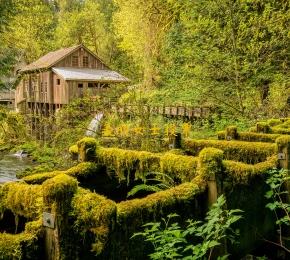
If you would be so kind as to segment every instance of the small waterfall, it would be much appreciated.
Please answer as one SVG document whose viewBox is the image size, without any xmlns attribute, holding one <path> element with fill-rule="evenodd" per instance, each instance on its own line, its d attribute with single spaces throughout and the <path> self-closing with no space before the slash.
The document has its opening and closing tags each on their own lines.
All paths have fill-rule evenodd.
<svg viewBox="0 0 290 260">
<path fill-rule="evenodd" d="M 97 114 L 92 120 L 89 125 L 85 135 L 91 137 L 95 137 L 97 132 L 100 130 L 100 122 L 104 115 L 101 111 L 100 113 Z"/>
</svg>

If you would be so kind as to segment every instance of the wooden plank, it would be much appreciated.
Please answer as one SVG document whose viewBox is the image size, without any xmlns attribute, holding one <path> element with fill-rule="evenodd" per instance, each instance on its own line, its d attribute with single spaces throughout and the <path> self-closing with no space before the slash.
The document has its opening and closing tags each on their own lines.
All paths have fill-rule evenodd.
<svg viewBox="0 0 290 260">
<path fill-rule="evenodd" d="M 164 114 L 166 115 L 170 115 L 171 113 L 171 107 L 165 107 L 164 110 Z"/>
<path fill-rule="evenodd" d="M 177 107 L 171 107 L 171 113 L 170 114 L 174 116 L 177 116 L 178 111 Z"/>
</svg>

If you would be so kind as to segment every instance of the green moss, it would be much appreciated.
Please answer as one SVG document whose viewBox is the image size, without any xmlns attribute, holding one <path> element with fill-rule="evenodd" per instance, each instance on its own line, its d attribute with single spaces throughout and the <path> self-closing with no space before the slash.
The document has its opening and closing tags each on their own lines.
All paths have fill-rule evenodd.
<svg viewBox="0 0 290 260">
<path fill-rule="evenodd" d="M 78 155 L 78 145 L 73 145 L 69 147 L 69 153 L 73 155 Z"/>
<path fill-rule="evenodd" d="M 278 147 L 289 147 L 290 145 L 290 135 L 284 135 L 286 136 L 282 136 L 276 139 L 276 144 L 277 142 Z"/>
<path fill-rule="evenodd" d="M 228 161 L 227 160 L 223 161 L 224 175 L 226 178 L 232 180 L 234 183 L 239 184 L 248 184 L 250 179 L 257 175 L 264 175 L 268 172 L 267 171 L 273 168 L 277 167 L 278 159 L 277 161 L 277 156 L 271 156 L 273 157 L 269 157 L 266 161 L 253 165 L 245 164 L 240 162 Z"/>
<path fill-rule="evenodd" d="M 170 153 L 166 153 L 160 157 L 160 168 L 161 172 L 166 174 L 172 177 L 173 178 L 177 178 L 181 180 L 181 182 L 186 182 L 190 181 L 195 177 L 197 173 L 197 169 L 198 159 L 197 157 L 194 157 L 182 155 L 177 155 Z"/>
<path fill-rule="evenodd" d="M 98 146 L 96 139 L 90 137 L 86 137 L 77 142 L 79 156 L 81 161 L 83 162 L 88 161 L 94 161 L 96 158 L 96 150 Z"/>
<path fill-rule="evenodd" d="M 219 140 L 225 140 L 225 138 L 226 132 L 224 131 L 221 131 L 217 132 L 218 141 Z"/>
<path fill-rule="evenodd" d="M 228 160 L 240 161 L 246 163 L 254 164 L 259 162 L 266 161 L 267 157 L 277 153 L 277 148 L 275 144 L 256 142 L 229 141 L 217 140 L 203 140 L 185 139 L 182 147 L 195 156 L 199 155 L 198 154 L 203 148 L 210 147 L 216 148 L 222 150 L 224 153 L 224 158 Z"/>
<path fill-rule="evenodd" d="M 270 119 L 268 121 L 267 119 L 267 124 L 269 124 L 269 126 L 272 126 L 270 127 L 275 126 L 280 124 L 283 122 L 279 119 Z"/>
<path fill-rule="evenodd" d="M 278 134 L 265 134 L 261 133 L 245 132 L 241 132 L 240 134 L 239 132 L 239 137 L 238 139 L 242 141 L 246 141 L 263 142 L 270 142 L 274 143 L 276 139 L 280 136 L 282 135 Z"/>
<path fill-rule="evenodd" d="M 160 155 L 144 151 L 127 150 L 115 148 L 100 148 L 97 155 L 98 159 L 98 162 L 107 166 L 113 169 L 117 174 L 121 180 L 125 180 L 130 176 L 131 172 L 135 172 L 135 178 L 144 178 L 144 172 L 155 171 L 159 169 Z"/>
<path fill-rule="evenodd" d="M 216 174 L 222 173 L 222 169 L 223 151 L 215 148 L 204 148 L 200 153 L 198 159 L 198 167 L 199 173 L 203 178 L 208 179 L 214 178 L 215 179 Z"/>
<path fill-rule="evenodd" d="M 177 204 L 181 201 L 189 201 L 194 199 L 196 195 L 201 193 L 205 191 L 206 185 L 203 181 L 194 181 L 192 182 L 188 182 L 167 190 L 158 192 L 141 199 L 135 199 L 122 202 L 117 204 L 117 222 L 121 223 L 128 218 L 133 219 L 138 222 L 142 224 L 142 215 L 148 215 L 149 211 L 158 214 L 162 213 L 162 208 L 170 206 Z"/>
<path fill-rule="evenodd" d="M 69 212 L 68 211 L 70 207 L 71 200 L 78 187 L 77 181 L 73 178 L 65 174 L 60 174 L 48 180 L 47 180 L 42 184 L 43 188 L 43 197 L 45 206 L 50 208 L 52 206 L 50 205 L 55 205 L 58 209 L 59 213 L 65 212 Z"/>
<path fill-rule="evenodd" d="M 15 259 L 37 259 L 35 258 L 30 258 L 32 255 L 28 253 L 31 252 L 35 251 L 36 247 L 37 238 L 36 235 L 28 233 L 12 234 L 0 233 L 0 258 L 6 260 Z"/>
<path fill-rule="evenodd" d="M 42 187 L 39 185 L 29 185 L 24 183 L 16 182 L 11 183 L 6 183 L 2 188 L 1 203 L 2 213 L 4 209 L 8 209 L 13 212 L 15 216 L 21 216 L 25 217 L 29 219 L 37 219 L 41 213 L 43 203 L 42 196 Z"/>
<path fill-rule="evenodd" d="M 232 139 L 234 140 L 238 138 L 238 134 L 237 127 L 235 126 L 229 126 L 226 128 L 225 135 L 225 139 L 228 140 L 232 140 Z"/>
<path fill-rule="evenodd" d="M 80 233 L 85 243 L 90 233 L 94 236 L 95 240 L 92 245 L 92 249 L 98 256 L 103 250 L 105 245 L 109 239 L 109 235 L 112 230 L 113 222 L 116 216 L 116 205 L 113 201 L 109 200 L 102 196 L 88 191 L 80 188 L 74 197 L 72 202 L 73 210 L 73 214 L 76 219 L 74 226 L 76 230 Z"/>
<path fill-rule="evenodd" d="M 96 163 L 90 162 L 83 162 L 75 166 L 63 171 L 56 171 L 45 173 L 41 173 L 28 176 L 24 177 L 22 180 L 29 184 L 40 184 L 44 182 L 44 181 L 52 178 L 60 174 L 66 174 L 70 176 L 78 178 L 81 177 L 88 177 L 95 173 L 97 169 L 97 167 Z"/>
<path fill-rule="evenodd" d="M 64 173 L 64 171 L 52 171 L 54 172 L 43 173 L 39 173 L 27 176 L 22 178 L 22 180 L 29 184 L 41 184 L 48 179 L 52 178 L 58 175 L 59 174 Z"/>
<path fill-rule="evenodd" d="M 271 133 L 271 129 L 268 123 L 266 122 L 258 122 L 256 125 L 256 129 L 258 133 Z"/>
<path fill-rule="evenodd" d="M 285 128 L 278 126 L 276 126 L 272 128 L 272 132 L 277 134 L 290 135 L 290 128 Z"/>
</svg>

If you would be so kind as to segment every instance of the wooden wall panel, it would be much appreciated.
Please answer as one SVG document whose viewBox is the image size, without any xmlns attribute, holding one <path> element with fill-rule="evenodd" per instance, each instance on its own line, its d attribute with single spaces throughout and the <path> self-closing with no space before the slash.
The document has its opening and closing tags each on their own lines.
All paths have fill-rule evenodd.
<svg viewBox="0 0 290 260">
<path fill-rule="evenodd" d="M 102 61 L 96 58 L 92 54 L 88 52 L 84 49 L 79 49 L 74 52 L 66 57 L 55 65 L 53 66 L 56 67 L 72 67 L 83 68 L 83 57 L 86 56 L 88 57 L 88 68 L 97 69 L 108 69 L 108 68 L 104 63 L 103 65 Z M 78 66 L 73 66 L 73 56 L 77 56 L 78 58 Z"/>
</svg>

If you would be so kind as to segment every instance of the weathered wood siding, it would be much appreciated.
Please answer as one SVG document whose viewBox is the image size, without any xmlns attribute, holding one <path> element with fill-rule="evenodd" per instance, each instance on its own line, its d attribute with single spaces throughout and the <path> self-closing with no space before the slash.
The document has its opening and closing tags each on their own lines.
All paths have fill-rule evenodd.
<svg viewBox="0 0 290 260">
<path fill-rule="evenodd" d="M 87 67 L 85 68 L 100 69 L 107 69 L 109 68 L 98 59 L 84 49 L 80 48 L 71 54 L 66 57 L 56 64 L 55 63 L 54 67 L 73 67 L 82 68 Z M 84 67 L 84 57 L 88 57 L 88 61 L 87 66 L 85 65 Z M 78 62 L 76 66 L 74 63 L 73 56 L 77 57 Z"/>
<path fill-rule="evenodd" d="M 67 84 L 64 79 L 63 79 L 59 76 L 57 74 L 53 73 L 53 102 L 51 103 L 58 104 L 67 104 L 68 102 L 68 88 Z"/>
</svg>

